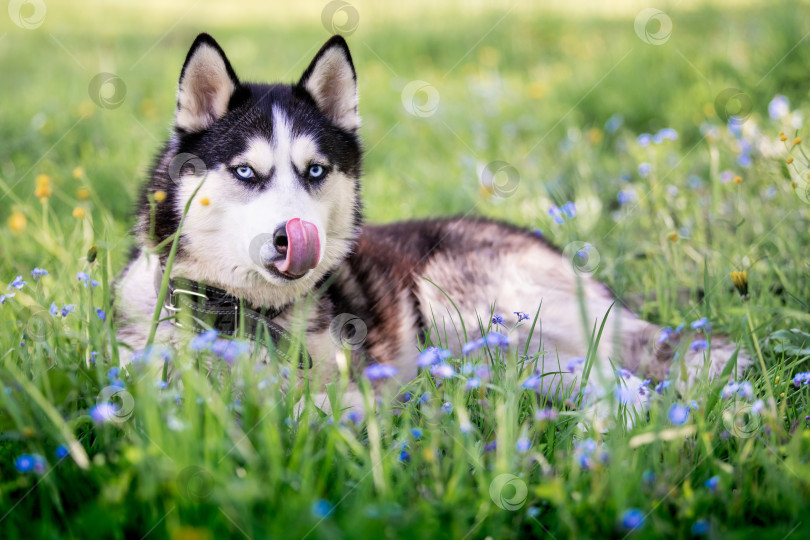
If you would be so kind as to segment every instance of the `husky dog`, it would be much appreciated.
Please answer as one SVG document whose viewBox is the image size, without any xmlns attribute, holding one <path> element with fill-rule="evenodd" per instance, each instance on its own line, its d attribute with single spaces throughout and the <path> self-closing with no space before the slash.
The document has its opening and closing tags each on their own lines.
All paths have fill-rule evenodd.
<svg viewBox="0 0 810 540">
<path fill-rule="evenodd" d="M 459 356 L 464 341 L 486 336 L 493 311 L 504 316 L 502 332 L 518 323 L 518 312 L 539 315 L 529 350 L 541 352 L 538 369 L 552 376 L 542 378 L 541 393 L 565 387 L 577 389 L 594 330 L 603 327 L 586 393 L 611 396 L 617 384 L 616 367 L 632 396 L 625 404 L 642 411 L 647 400 L 639 376 L 664 379 L 671 365 L 679 366 L 675 379 L 692 380 L 701 372 L 716 377 L 735 354 L 735 346 L 719 337 L 711 342 L 711 359 L 698 347 L 689 348 L 674 365 L 674 340 L 661 339 L 661 329 L 617 305 L 605 285 L 575 271 L 570 260 L 530 231 L 486 219 L 453 218 L 364 226 L 359 195 L 362 156 L 356 75 L 347 44 L 340 35 L 327 40 L 296 84 L 241 83 L 216 40 L 204 33 L 193 42 L 180 74 L 173 133 L 158 157 L 140 199 L 136 229 L 140 248 L 117 282 L 116 293 L 120 343 L 133 351 L 145 347 L 169 254 L 151 255 L 156 244 L 167 244 L 181 228 L 161 318 L 183 309 L 204 318 L 222 334 L 234 333 L 240 324 L 252 332 L 266 331 L 277 345 L 301 329 L 311 374 L 326 383 L 344 370 L 356 377 L 371 363 L 395 367 L 397 383 L 417 377 L 417 358 L 427 336 L 446 336 L 447 345 Z M 356 333 L 350 358 L 343 356 L 345 342 L 331 338 L 336 323 L 352 326 Z M 187 333 L 166 320 L 158 325 L 157 340 L 168 343 Z M 522 345 L 530 336 L 526 322 L 509 331 L 509 342 Z M 738 371 L 748 361 L 740 353 Z M 190 328 L 201 333 L 205 324 Z M 300 318 L 306 304 L 306 320 Z"/>
</svg>

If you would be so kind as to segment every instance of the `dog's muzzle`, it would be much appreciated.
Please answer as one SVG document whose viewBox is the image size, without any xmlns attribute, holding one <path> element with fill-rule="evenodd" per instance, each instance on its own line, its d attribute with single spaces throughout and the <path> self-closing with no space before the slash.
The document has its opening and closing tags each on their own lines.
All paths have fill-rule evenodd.
<svg viewBox="0 0 810 540">
<path fill-rule="evenodd" d="M 298 279 L 317 266 L 320 256 L 320 244 L 317 227 L 313 224 L 295 217 L 283 225 L 279 226 L 273 234 L 261 247 L 260 253 L 264 266 L 273 273 L 277 273 L 289 279 Z"/>
</svg>

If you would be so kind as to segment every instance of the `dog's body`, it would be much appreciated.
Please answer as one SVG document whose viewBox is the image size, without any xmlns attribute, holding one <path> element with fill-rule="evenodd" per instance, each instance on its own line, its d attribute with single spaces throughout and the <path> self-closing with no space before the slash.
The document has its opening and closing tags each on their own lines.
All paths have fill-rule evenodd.
<svg viewBox="0 0 810 540">
<path fill-rule="evenodd" d="M 359 337 L 351 359 L 354 374 L 372 362 L 396 366 L 400 382 L 416 377 L 418 352 L 426 336 L 438 337 L 458 355 L 465 340 L 480 338 L 490 325 L 491 310 L 504 316 L 503 332 L 517 323 L 517 311 L 533 315 L 541 307 L 529 351 L 543 351 L 538 364 L 545 373 L 560 372 L 543 380 L 544 389 L 575 385 L 581 374 L 565 366 L 587 354 L 593 328 L 610 312 L 600 341 L 593 380 L 603 390 L 616 384 L 612 364 L 659 378 L 665 377 L 675 349 L 658 341 L 660 329 L 616 305 L 608 289 L 586 275 L 578 276 L 569 260 L 530 231 L 483 219 L 447 219 L 374 226 L 362 226 L 359 196 L 361 157 L 355 73 L 345 41 L 337 36 L 325 44 L 297 85 L 240 84 L 220 47 L 208 35 L 200 35 L 191 48 L 181 74 L 174 134 L 160 155 L 140 202 L 137 231 L 141 248 L 118 281 L 116 303 L 122 325 L 118 340 L 135 351 L 144 347 L 158 299 L 158 286 L 167 254 L 150 255 L 150 247 L 171 238 L 180 225 L 184 208 L 190 202 L 171 275 L 212 285 L 253 307 L 274 309 L 273 323 L 288 330 L 304 324 L 307 348 L 320 381 L 330 381 L 339 368 L 342 344 L 333 337 L 336 318 L 349 317 Z M 710 374 L 720 373 L 734 348 L 715 339 Z M 684 362 L 693 377 L 703 363 L 703 352 L 689 351 Z M 159 326 L 158 340 L 171 341 L 182 333 L 166 321 Z M 526 322 L 510 332 L 510 342 L 521 345 L 530 336 Z M 149 201 L 160 191 L 160 202 Z"/>
</svg>

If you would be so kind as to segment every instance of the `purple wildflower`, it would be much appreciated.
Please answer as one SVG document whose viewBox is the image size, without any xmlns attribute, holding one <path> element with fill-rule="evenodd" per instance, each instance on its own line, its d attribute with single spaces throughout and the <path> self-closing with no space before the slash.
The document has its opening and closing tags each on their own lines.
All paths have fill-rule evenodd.
<svg viewBox="0 0 810 540">
<path fill-rule="evenodd" d="M 771 119 L 778 120 L 790 113 L 790 103 L 788 98 L 782 95 L 777 94 L 770 102 L 768 106 L 769 115 Z"/>
<path fill-rule="evenodd" d="M 642 147 L 646 147 L 649 146 L 652 140 L 652 135 L 648 133 L 642 133 L 642 134 L 638 136 L 637 141 L 638 145 Z"/>
<path fill-rule="evenodd" d="M 43 457 L 37 454 L 24 454 L 15 459 L 14 465 L 17 470 L 22 473 L 26 473 L 33 472 L 37 474 L 41 474 L 45 472 L 47 463 Z"/>
<path fill-rule="evenodd" d="M 575 204 L 571 201 L 567 201 L 561 208 L 562 212 L 570 219 L 575 218 L 577 214 Z"/>
<path fill-rule="evenodd" d="M 250 348 L 249 344 L 244 342 L 222 339 L 218 339 L 211 345 L 211 351 L 218 357 L 231 364 L 238 356 L 246 354 L 249 352 Z"/>
<path fill-rule="evenodd" d="M 689 414 L 689 408 L 677 403 L 673 404 L 669 410 L 668 417 L 670 421 L 673 425 L 683 425 L 688 420 Z"/>
<path fill-rule="evenodd" d="M 633 530 L 641 528 L 644 525 L 645 517 L 641 510 L 635 508 L 631 508 L 622 513 L 621 522 L 622 527 L 629 530 Z"/>
<path fill-rule="evenodd" d="M 365 377 L 371 380 L 386 379 L 395 376 L 399 370 L 395 366 L 382 364 L 373 364 L 364 369 L 364 373 Z"/>
<path fill-rule="evenodd" d="M 549 209 L 548 213 L 555 223 L 560 224 L 564 224 L 564 219 L 560 210 L 556 205 L 552 205 Z"/>
<path fill-rule="evenodd" d="M 7 290 L 9 290 L 13 288 L 19 290 L 23 288 L 27 283 L 27 282 L 22 280 L 22 276 L 16 276 L 14 280 L 7 286 Z"/>
<path fill-rule="evenodd" d="M 530 316 L 524 312 L 516 311 L 517 312 L 513 312 L 517 315 L 518 318 L 517 323 L 519 323 L 524 320 L 529 320 Z"/>
<path fill-rule="evenodd" d="M 569 372 L 574 373 L 578 367 L 584 364 L 586 360 L 583 356 L 579 358 L 575 358 L 571 360 L 566 363 L 566 370 Z"/>
<path fill-rule="evenodd" d="M 116 417 L 118 409 L 115 405 L 109 402 L 103 402 L 96 405 L 90 409 L 89 413 L 93 420 L 98 423 L 104 423 Z"/>
<path fill-rule="evenodd" d="M 696 330 L 701 329 L 708 334 L 711 330 L 711 325 L 706 317 L 702 318 L 697 320 L 691 323 L 691 327 Z"/>
<path fill-rule="evenodd" d="M 648 162 L 643 162 L 638 165 L 638 171 L 639 175 L 643 178 L 647 178 L 651 170 L 651 166 Z"/>
<path fill-rule="evenodd" d="M 214 343 L 218 336 L 218 332 L 212 329 L 204 332 L 194 337 L 190 343 L 190 349 L 193 351 L 200 351 L 209 349 L 212 344 Z"/>
<path fill-rule="evenodd" d="M 521 384 L 521 388 L 532 389 L 537 389 L 542 381 L 542 376 L 538 374 L 534 374 L 525 379 Z"/>
<path fill-rule="evenodd" d="M 440 379 L 450 378 L 454 376 L 455 372 L 453 367 L 449 364 L 443 362 L 438 364 L 431 366 L 430 370 L 432 375 L 437 378 Z"/>
<path fill-rule="evenodd" d="M 796 388 L 802 385 L 806 386 L 810 385 L 810 372 L 802 372 L 798 373 L 794 376 L 793 383 Z"/>
<path fill-rule="evenodd" d="M 448 359 L 453 355 L 449 350 L 437 347 L 429 347 L 421 352 L 418 358 L 418 366 L 424 368 Z"/>
<path fill-rule="evenodd" d="M 516 444 L 516 448 L 518 452 L 524 453 L 528 451 L 531 447 L 531 441 L 527 438 L 523 437 L 518 440 Z"/>
<path fill-rule="evenodd" d="M 496 332 L 490 332 L 484 339 L 486 344 L 490 346 L 497 347 L 508 347 L 509 343 L 508 337 L 500 333 Z"/>
<path fill-rule="evenodd" d="M 692 526 L 691 531 L 692 535 L 697 536 L 702 536 L 707 534 L 709 530 L 709 523 L 704 519 L 697 520 Z"/>
<path fill-rule="evenodd" d="M 708 348 L 708 344 L 707 340 L 703 339 L 697 339 L 692 342 L 689 347 L 691 351 L 697 352 L 705 350 Z"/>
<path fill-rule="evenodd" d="M 547 420 L 554 420 L 558 417 L 558 413 L 556 410 L 549 408 L 539 409 L 535 414 L 535 419 L 540 422 Z"/>
</svg>

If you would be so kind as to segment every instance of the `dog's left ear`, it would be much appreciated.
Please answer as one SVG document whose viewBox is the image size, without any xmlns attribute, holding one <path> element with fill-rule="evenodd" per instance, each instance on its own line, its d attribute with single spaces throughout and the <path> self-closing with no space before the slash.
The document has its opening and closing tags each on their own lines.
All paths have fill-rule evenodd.
<svg viewBox="0 0 810 540">
<path fill-rule="evenodd" d="M 358 112 L 358 100 L 356 76 L 348 46 L 343 37 L 336 35 L 329 39 L 320 50 L 302 76 L 298 85 L 309 93 L 321 111 L 328 118 L 336 125 L 348 131 L 356 131 L 360 125 L 360 118 Z"/>
</svg>

